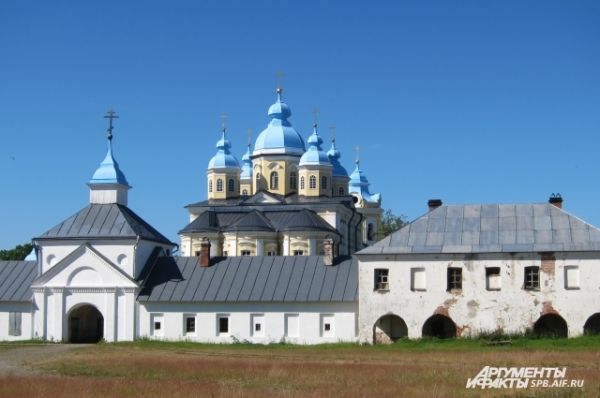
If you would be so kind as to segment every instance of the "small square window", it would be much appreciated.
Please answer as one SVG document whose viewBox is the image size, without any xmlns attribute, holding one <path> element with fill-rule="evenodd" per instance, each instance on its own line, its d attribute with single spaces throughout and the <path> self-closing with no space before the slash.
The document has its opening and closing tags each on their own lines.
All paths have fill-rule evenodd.
<svg viewBox="0 0 600 398">
<path fill-rule="evenodd" d="M 194 316 L 187 316 L 185 320 L 186 333 L 195 333 L 196 329 L 196 320 Z"/>
<path fill-rule="evenodd" d="M 450 267 L 447 271 L 447 291 L 458 290 L 462 290 L 462 269 L 458 268 Z"/>
<path fill-rule="evenodd" d="M 331 331 L 331 324 L 329 323 L 325 323 L 324 326 L 324 331 L 328 332 Z"/>
<path fill-rule="evenodd" d="M 255 326 L 255 332 L 260 332 L 262 328 L 262 325 L 259 323 L 257 323 L 253 326 Z"/>
<path fill-rule="evenodd" d="M 379 291 L 388 291 L 389 289 L 389 270 L 387 269 L 375 269 L 374 272 L 374 279 L 375 277 L 374 286 L 374 290 Z"/>
<path fill-rule="evenodd" d="M 218 319 L 218 333 L 221 334 L 228 334 L 229 332 L 229 317 L 227 316 L 219 316 Z"/>
<path fill-rule="evenodd" d="M 579 289 L 580 285 L 579 266 L 565 266 L 565 289 Z"/>
<path fill-rule="evenodd" d="M 487 290 L 501 290 L 501 284 L 500 267 L 486 267 L 486 286 Z"/>
<path fill-rule="evenodd" d="M 540 280 L 539 267 L 535 266 L 525 267 L 524 278 L 524 290 L 539 290 L 540 286 Z"/>
<path fill-rule="evenodd" d="M 263 328 L 264 320 L 264 314 L 252 314 L 251 317 L 251 331 L 253 336 L 256 337 L 263 337 L 264 335 L 264 326 Z"/>
<path fill-rule="evenodd" d="M 159 321 L 155 321 L 154 324 L 154 330 L 156 331 L 160 331 L 162 326 L 162 323 Z"/>
<path fill-rule="evenodd" d="M 425 268 L 411 268 L 411 291 L 426 291 L 426 273 Z"/>
</svg>

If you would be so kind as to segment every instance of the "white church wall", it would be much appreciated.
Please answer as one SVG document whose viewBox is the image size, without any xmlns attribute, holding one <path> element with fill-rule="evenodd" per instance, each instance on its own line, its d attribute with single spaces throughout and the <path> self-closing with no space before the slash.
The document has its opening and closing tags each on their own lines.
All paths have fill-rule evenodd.
<svg viewBox="0 0 600 398">
<path fill-rule="evenodd" d="M 139 305 L 139 336 L 158 339 L 175 340 L 187 339 L 193 341 L 219 343 L 231 343 L 235 341 L 245 341 L 264 344 L 285 341 L 290 343 L 307 344 L 330 343 L 342 341 L 356 341 L 357 303 L 339 303 L 144 303 Z M 186 333 L 186 317 L 193 317 L 195 321 L 195 333 Z M 219 333 L 219 317 L 227 317 L 228 333 Z M 160 322 L 160 330 L 154 330 L 154 322 Z M 260 330 L 256 330 L 256 323 L 260 323 Z"/>
<path fill-rule="evenodd" d="M 395 313 L 407 323 L 409 338 L 422 338 L 422 328 L 427 319 L 436 313 L 449 316 L 457 326 L 458 332 L 461 336 L 500 330 L 506 333 L 517 333 L 529 328 L 544 314 L 557 313 L 567 322 L 570 337 L 581 335 L 586 320 L 595 313 L 600 313 L 600 276 L 597 272 L 600 262 L 597 253 L 555 253 L 555 260 L 542 261 L 539 253 L 456 255 L 437 255 L 361 256 L 359 267 L 359 341 L 372 342 L 374 325 L 381 316 Z M 528 265 L 540 267 L 539 290 L 524 290 L 525 269 Z M 447 292 L 447 271 L 450 266 L 462 269 L 462 290 Z M 389 290 L 375 290 L 375 269 L 388 269 Z M 500 278 L 492 278 L 492 286 L 488 287 L 486 280 L 486 268 L 500 268 Z M 413 275 L 417 275 L 425 281 L 425 289 L 418 289 L 414 286 Z M 579 287 L 571 286 L 565 275 L 572 275 L 574 285 L 579 280 Z M 419 273 L 414 270 L 423 270 L 425 274 Z"/>
<path fill-rule="evenodd" d="M 0 302 L 0 341 L 11 341 L 28 340 L 32 338 L 32 302 Z"/>
</svg>

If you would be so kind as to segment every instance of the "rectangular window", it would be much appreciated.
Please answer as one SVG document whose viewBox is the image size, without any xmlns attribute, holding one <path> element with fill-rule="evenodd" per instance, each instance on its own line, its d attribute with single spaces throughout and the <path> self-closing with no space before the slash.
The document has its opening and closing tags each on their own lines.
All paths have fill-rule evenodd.
<svg viewBox="0 0 600 398">
<path fill-rule="evenodd" d="M 540 284 L 539 271 L 539 267 L 535 266 L 525 267 L 524 278 L 524 290 L 539 290 Z"/>
<path fill-rule="evenodd" d="M 389 281 L 388 283 L 389 270 L 387 269 L 375 269 L 374 272 L 374 290 L 381 291 L 388 291 L 389 289 Z"/>
<path fill-rule="evenodd" d="M 321 315 L 321 336 L 326 337 L 333 337 L 334 335 L 334 315 L 330 314 L 325 314 Z"/>
<path fill-rule="evenodd" d="M 154 336 L 162 336 L 163 334 L 163 318 L 162 314 L 153 314 L 151 317 L 151 334 Z"/>
<path fill-rule="evenodd" d="M 580 285 L 579 266 L 565 266 L 565 289 L 579 289 Z"/>
<path fill-rule="evenodd" d="M 302 256 L 304 255 L 304 251 L 302 250 L 294 250 L 293 253 L 294 256 Z"/>
<path fill-rule="evenodd" d="M 242 256 L 249 256 L 251 255 L 251 251 L 249 250 L 242 250 L 241 253 Z"/>
<path fill-rule="evenodd" d="M 501 290 L 501 282 L 500 267 L 486 267 L 486 286 L 487 290 Z"/>
<path fill-rule="evenodd" d="M 299 335 L 299 318 L 298 314 L 285 314 L 285 333 L 286 337 L 298 337 Z"/>
<path fill-rule="evenodd" d="M 275 256 L 275 252 L 273 251 L 267 251 L 267 256 Z"/>
<path fill-rule="evenodd" d="M 264 324 L 264 314 L 252 314 L 251 317 L 251 335 L 254 337 L 262 337 L 265 335 Z"/>
<path fill-rule="evenodd" d="M 21 336 L 22 332 L 21 331 L 22 312 L 10 312 L 9 315 L 9 335 L 12 336 Z"/>
<path fill-rule="evenodd" d="M 462 268 L 457 268 L 451 267 L 447 269 L 447 291 L 458 290 L 462 290 Z"/>
<path fill-rule="evenodd" d="M 227 315 L 218 315 L 218 323 L 217 321 L 218 334 L 228 334 L 229 332 L 229 316 Z"/>
<path fill-rule="evenodd" d="M 196 331 L 196 319 L 194 315 L 189 315 L 185 316 L 185 332 L 188 334 L 194 334 Z"/>
<path fill-rule="evenodd" d="M 426 291 L 426 275 L 425 268 L 411 268 L 411 291 Z"/>
</svg>

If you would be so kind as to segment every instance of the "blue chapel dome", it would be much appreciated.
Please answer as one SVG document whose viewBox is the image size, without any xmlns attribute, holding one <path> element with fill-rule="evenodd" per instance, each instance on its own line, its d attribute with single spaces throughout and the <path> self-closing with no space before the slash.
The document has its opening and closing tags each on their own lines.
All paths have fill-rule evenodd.
<svg viewBox="0 0 600 398">
<path fill-rule="evenodd" d="M 129 186 L 126 178 L 124 174 L 120 169 L 118 162 L 114 158 L 112 152 L 112 143 L 109 139 L 109 145 L 107 153 L 104 159 L 89 181 L 89 184 L 119 184 Z"/>
<path fill-rule="evenodd" d="M 289 107 L 281 98 L 281 89 L 277 89 L 277 101 L 269 107 L 268 114 L 271 119 L 267 127 L 258 136 L 255 143 L 254 155 L 265 154 L 292 154 L 301 155 L 305 150 L 304 140 L 287 119 L 291 116 L 291 111 Z"/>
<path fill-rule="evenodd" d="M 333 167 L 332 172 L 332 176 L 337 177 L 348 177 L 348 173 L 346 169 L 342 166 L 339 160 L 341 157 L 340 151 L 335 147 L 335 139 L 332 139 L 331 147 L 327 153 L 329 160 Z"/>
<path fill-rule="evenodd" d="M 208 165 L 208 169 L 223 168 L 240 168 L 239 162 L 235 156 L 231 154 L 230 150 L 231 146 L 230 141 L 226 139 L 225 131 L 223 129 L 221 139 L 216 143 L 217 152 L 211 159 Z"/>
<path fill-rule="evenodd" d="M 301 157 L 299 162 L 299 166 L 311 165 L 332 166 L 326 153 L 322 150 L 321 145 L 323 141 L 321 137 L 317 134 L 317 126 L 315 123 L 313 132 L 306 142 L 310 145 L 308 149 Z"/>
<path fill-rule="evenodd" d="M 381 194 L 379 193 L 371 194 L 369 188 L 370 184 L 364 172 L 360 169 L 359 165 L 359 161 L 357 159 L 355 168 L 350 177 L 348 193 L 357 193 L 361 195 L 363 199 L 367 202 L 374 203 L 381 203 Z"/>
<path fill-rule="evenodd" d="M 246 153 L 242 156 L 242 165 L 240 178 L 243 179 L 251 179 L 252 177 L 252 165 L 251 156 L 250 145 L 248 145 Z"/>
</svg>

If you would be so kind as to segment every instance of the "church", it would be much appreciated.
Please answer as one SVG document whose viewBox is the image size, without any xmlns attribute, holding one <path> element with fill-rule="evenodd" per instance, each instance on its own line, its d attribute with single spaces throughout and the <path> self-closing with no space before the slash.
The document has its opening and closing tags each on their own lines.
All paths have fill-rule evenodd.
<svg viewBox="0 0 600 398">
<path fill-rule="evenodd" d="M 238 162 L 224 126 L 206 170 L 207 200 L 187 205 L 189 219 L 179 232 L 180 243 L 172 242 L 128 207 L 129 183 L 113 154 L 113 112 L 109 110 L 108 147 L 106 156 L 89 181 L 89 204 L 33 240 L 35 251 L 24 261 L 0 261 L 0 341 L 36 339 L 65 342 L 129 341 L 142 338 L 223 343 L 239 342 L 312 344 L 342 342 L 389 343 L 401 338 L 476 336 L 482 333 L 521 333 L 530 330 L 539 335 L 570 337 L 600 332 L 600 230 L 564 210 L 562 197 L 553 195 L 547 203 L 444 205 L 441 200 L 429 200 L 426 213 L 384 239 L 374 241 L 381 210 L 381 194 L 373 193 L 358 160 L 349 175 L 333 139 L 329 151 L 325 151 L 317 124 L 305 140 L 290 123 L 291 111 L 278 88 L 275 102 L 268 110 L 268 124 Z"/>
</svg>

